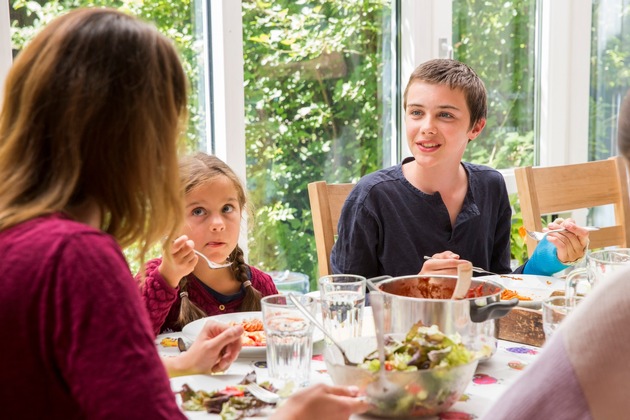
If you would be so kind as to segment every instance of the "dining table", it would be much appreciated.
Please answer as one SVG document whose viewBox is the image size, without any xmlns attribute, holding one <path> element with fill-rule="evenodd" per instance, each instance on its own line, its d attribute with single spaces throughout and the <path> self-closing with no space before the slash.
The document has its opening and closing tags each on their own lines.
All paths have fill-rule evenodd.
<svg viewBox="0 0 630 420">
<path fill-rule="evenodd" d="M 490 358 L 479 363 L 472 379 L 462 396 L 449 410 L 428 419 L 478 419 L 488 415 L 492 405 L 497 402 L 508 387 L 518 379 L 531 363 L 535 361 L 541 350 L 540 347 L 499 339 L 495 354 Z M 181 389 L 183 384 L 211 388 L 204 391 L 222 390 L 225 386 L 237 384 L 246 374 L 255 371 L 259 382 L 265 381 L 268 377 L 265 351 L 242 353 L 225 372 L 220 374 L 183 376 L 171 378 L 171 388 L 176 393 Z M 323 339 L 313 343 L 313 354 L 311 365 L 310 384 L 322 383 L 333 384 L 325 363 L 323 355 L 326 344 Z M 181 351 L 175 346 L 166 346 L 162 343 L 169 341 L 164 339 L 185 337 L 182 332 L 168 332 L 158 335 L 155 341 L 159 355 L 166 357 L 176 357 Z M 374 336 L 374 326 L 370 307 L 365 307 L 362 336 Z M 183 411 L 187 417 L 193 419 L 219 419 L 219 415 L 203 412 Z M 370 419 L 374 417 L 365 414 L 352 416 L 353 420 Z"/>
</svg>

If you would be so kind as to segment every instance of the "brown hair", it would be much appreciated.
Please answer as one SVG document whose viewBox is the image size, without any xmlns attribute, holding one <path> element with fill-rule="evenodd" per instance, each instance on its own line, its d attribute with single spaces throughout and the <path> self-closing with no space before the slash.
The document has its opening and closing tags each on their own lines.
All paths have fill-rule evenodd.
<svg viewBox="0 0 630 420">
<path fill-rule="evenodd" d="M 183 219 L 183 203 L 178 181 L 177 144 L 186 114 L 186 78 L 176 51 L 170 41 L 149 24 L 114 10 L 97 8 L 75 10 L 56 19 L 46 26 L 18 56 L 7 77 L 0 125 L 0 230 L 29 219 L 54 212 L 65 211 L 92 200 L 98 205 L 102 213 L 101 229 L 115 237 L 122 247 L 139 242 L 141 259 L 152 244 L 164 236 L 174 237 Z"/>
<path fill-rule="evenodd" d="M 426 62 L 417 67 L 412 73 L 410 77 L 404 92 L 404 108 L 406 111 L 408 91 L 413 82 L 423 82 L 431 84 L 446 85 L 453 89 L 461 89 L 465 96 L 467 105 L 469 109 L 471 118 L 470 125 L 470 129 L 479 121 L 486 118 L 487 114 L 487 99 L 485 85 L 472 68 L 465 64 L 453 59 L 434 59 Z"/>
<path fill-rule="evenodd" d="M 200 152 L 191 156 L 187 156 L 180 159 L 180 171 L 181 183 L 184 187 L 186 195 L 192 190 L 205 183 L 213 180 L 220 176 L 225 176 L 231 181 L 237 192 L 237 197 L 241 211 L 247 211 L 247 200 L 245 188 L 235 172 L 225 163 L 217 157 Z M 249 270 L 244 258 L 242 249 L 237 245 L 230 255 L 231 267 L 236 279 L 242 283 L 246 283 L 244 299 L 239 308 L 240 311 L 259 311 L 261 307 L 260 301 L 262 297 L 261 293 L 251 285 L 248 274 Z M 186 292 L 188 279 L 184 278 L 179 284 L 181 300 L 180 312 L 177 324 L 182 326 L 197 319 L 207 316 L 203 311 L 189 299 Z"/>
</svg>

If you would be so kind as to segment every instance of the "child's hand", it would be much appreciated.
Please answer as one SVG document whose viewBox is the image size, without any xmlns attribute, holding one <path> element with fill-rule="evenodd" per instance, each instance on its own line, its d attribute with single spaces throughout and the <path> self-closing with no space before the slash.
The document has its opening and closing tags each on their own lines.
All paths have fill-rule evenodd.
<svg viewBox="0 0 630 420">
<path fill-rule="evenodd" d="M 172 244 L 169 251 L 172 257 L 170 262 L 164 257 L 158 269 L 160 273 L 171 287 L 175 288 L 183 277 L 191 273 L 196 265 L 199 257 L 194 252 L 194 242 L 184 235 L 176 239 Z"/>
<path fill-rule="evenodd" d="M 457 275 L 457 269 L 458 265 L 469 263 L 467 260 L 460 260 L 459 255 L 449 251 L 444 251 L 444 252 L 435 254 L 430 257 L 430 259 L 426 259 L 419 274 L 420 275 L 425 275 L 429 273 L 444 275 Z"/>
<path fill-rule="evenodd" d="M 589 231 L 575 224 L 574 220 L 570 218 L 565 220 L 560 217 L 547 225 L 548 230 L 553 230 L 563 228 L 568 229 L 563 232 L 551 233 L 547 235 L 547 240 L 556 246 L 558 259 L 564 264 L 576 262 L 584 257 L 589 241 Z"/>
</svg>

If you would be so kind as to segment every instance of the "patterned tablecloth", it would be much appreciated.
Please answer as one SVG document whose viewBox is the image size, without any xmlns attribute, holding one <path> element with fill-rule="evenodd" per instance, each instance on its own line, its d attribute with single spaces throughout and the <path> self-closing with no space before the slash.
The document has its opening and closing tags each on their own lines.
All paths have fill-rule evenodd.
<svg viewBox="0 0 630 420">
<path fill-rule="evenodd" d="M 490 407 L 513 382 L 518 379 L 523 370 L 534 361 L 541 348 L 505 341 L 499 340 L 497 352 L 491 359 L 480 364 L 472 381 L 461 398 L 452 408 L 434 419 L 477 419 L 482 417 Z M 267 378 L 265 356 L 239 358 L 225 373 L 230 379 L 243 376 L 254 369 L 260 380 Z M 314 356 L 311 366 L 311 383 L 325 382 L 332 383 L 321 354 L 323 341 L 315 346 L 314 353 L 319 353 Z M 181 337 L 183 333 L 167 333 L 157 337 L 156 344 L 160 354 L 167 357 L 179 354 L 177 347 L 165 347 L 160 343 L 164 337 Z M 192 418 L 218 418 L 218 416 L 204 413 L 187 413 Z M 174 390 L 186 377 L 171 379 Z M 362 416 L 354 416 L 355 419 L 365 419 L 374 417 Z"/>
</svg>

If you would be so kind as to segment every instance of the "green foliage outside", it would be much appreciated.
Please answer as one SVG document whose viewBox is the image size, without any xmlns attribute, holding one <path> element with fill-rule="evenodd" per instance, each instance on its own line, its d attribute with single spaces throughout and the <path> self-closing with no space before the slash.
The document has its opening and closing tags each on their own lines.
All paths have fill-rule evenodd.
<svg viewBox="0 0 630 420">
<path fill-rule="evenodd" d="M 534 117 L 535 103 L 534 98 L 535 74 L 534 70 L 535 30 L 535 0 L 517 0 L 506 2 L 491 2 L 478 0 L 460 1 L 454 0 L 453 5 L 453 41 L 454 58 L 470 65 L 485 83 L 488 94 L 488 114 L 486 127 L 480 136 L 468 146 L 464 160 L 483 164 L 499 169 L 530 165 L 534 164 Z"/>
<path fill-rule="evenodd" d="M 191 86 L 189 98 L 189 125 L 187 134 L 189 147 L 192 147 L 200 141 L 199 137 L 203 127 L 203 116 L 198 109 L 198 101 L 197 86 L 199 79 L 199 68 L 198 64 L 202 50 L 200 44 L 195 42 L 194 24 L 191 0 L 176 0 L 171 1 L 159 0 L 142 1 L 136 0 L 43 0 L 37 1 L 13 0 L 11 4 L 11 30 L 12 42 L 14 51 L 18 51 L 44 26 L 54 18 L 67 11 L 81 7 L 105 7 L 114 8 L 140 17 L 155 24 L 158 30 L 173 40 L 181 56 L 183 65 L 188 76 Z"/>
<path fill-rule="evenodd" d="M 383 26 L 387 27 L 390 13 L 389 0 L 328 1 L 243 1 L 247 167 L 248 188 L 255 212 L 255 223 L 250 244 L 250 263 L 266 270 L 291 270 L 309 274 L 312 286 L 317 277 L 315 248 L 307 184 L 320 179 L 330 182 L 351 182 L 382 167 L 385 130 L 383 124 L 383 102 L 389 99 L 381 90 L 385 65 Z"/>
<path fill-rule="evenodd" d="M 518 261 L 518 265 L 522 265 L 528 258 L 527 248 L 525 239 L 521 234 L 521 228 L 523 227 L 522 214 L 520 209 L 520 205 L 517 194 L 510 194 L 510 203 L 513 210 L 510 236 L 511 240 L 511 259 Z"/>
</svg>

